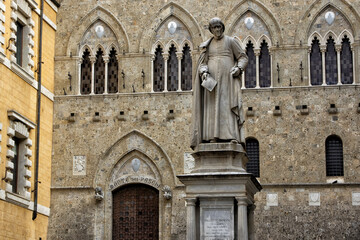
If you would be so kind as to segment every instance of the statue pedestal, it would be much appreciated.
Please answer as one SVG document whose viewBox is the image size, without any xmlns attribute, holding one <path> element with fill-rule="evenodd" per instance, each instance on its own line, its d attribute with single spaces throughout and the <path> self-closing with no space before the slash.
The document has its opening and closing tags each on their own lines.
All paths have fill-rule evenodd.
<svg viewBox="0 0 360 240">
<path fill-rule="evenodd" d="M 195 159 L 195 168 L 191 173 L 177 176 L 185 186 L 187 213 L 187 240 L 208 240 L 212 239 L 233 240 L 233 239 L 244 240 L 251 239 L 251 232 L 253 222 L 252 215 L 254 207 L 254 194 L 261 190 L 261 186 L 253 175 L 246 172 L 244 168 L 247 162 L 247 158 L 244 149 L 240 144 L 224 143 L 210 143 L 208 144 L 200 144 L 193 155 Z"/>
</svg>

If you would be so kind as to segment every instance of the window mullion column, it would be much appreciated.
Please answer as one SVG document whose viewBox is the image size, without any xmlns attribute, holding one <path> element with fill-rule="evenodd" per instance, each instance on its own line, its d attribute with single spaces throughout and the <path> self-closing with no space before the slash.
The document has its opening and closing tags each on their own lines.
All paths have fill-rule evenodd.
<svg viewBox="0 0 360 240">
<path fill-rule="evenodd" d="M 181 71 L 182 66 L 181 65 L 181 61 L 183 57 L 183 53 L 181 52 L 177 52 L 176 54 L 178 62 L 178 87 L 177 91 L 182 91 L 182 89 L 181 85 L 182 81 L 181 76 L 182 76 Z"/>
<path fill-rule="evenodd" d="M 95 76 L 95 66 L 96 58 L 95 56 L 91 56 L 90 58 L 91 66 L 91 91 L 90 95 L 93 95 L 94 93 Z"/>
<path fill-rule="evenodd" d="M 340 58 L 341 48 L 341 44 L 336 44 L 335 46 L 337 57 L 337 65 L 338 83 L 336 84 L 340 85 L 342 84 L 341 81 L 341 63 Z"/>
<path fill-rule="evenodd" d="M 164 53 L 163 55 L 164 63 L 164 92 L 167 92 L 168 91 L 167 87 L 168 73 L 168 63 L 169 55 L 168 53 Z"/>
<path fill-rule="evenodd" d="M 269 47 L 270 62 L 270 88 L 274 87 L 273 86 L 273 73 L 272 75 L 273 71 L 272 67 L 273 65 L 273 53 Z"/>
<path fill-rule="evenodd" d="M 254 49 L 254 51 L 256 58 L 256 88 L 260 88 L 259 81 L 259 63 L 260 49 Z"/>
<path fill-rule="evenodd" d="M 322 56 L 322 85 L 325 86 L 326 84 L 326 70 L 325 66 L 326 66 L 325 60 L 326 46 L 322 45 L 321 47 L 320 45 L 320 49 Z"/>
<path fill-rule="evenodd" d="M 105 71 L 104 86 L 104 94 L 108 94 L 108 70 L 109 56 L 104 56 L 103 59 L 105 65 L 105 69 L 104 73 Z"/>
<path fill-rule="evenodd" d="M 353 84 L 355 84 L 356 76 L 355 78 L 356 73 L 355 68 L 356 64 L 355 66 L 355 50 L 353 44 L 350 44 L 352 56 L 352 60 L 353 76 Z"/>
<path fill-rule="evenodd" d="M 312 86 L 311 79 L 311 56 L 310 58 L 311 50 L 311 45 L 308 49 L 308 76 L 309 86 Z"/>
</svg>

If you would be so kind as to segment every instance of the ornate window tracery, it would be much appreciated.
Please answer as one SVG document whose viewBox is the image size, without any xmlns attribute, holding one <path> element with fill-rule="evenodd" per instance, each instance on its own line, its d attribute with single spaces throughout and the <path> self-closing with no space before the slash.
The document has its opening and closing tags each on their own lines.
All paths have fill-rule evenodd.
<svg viewBox="0 0 360 240">
<path fill-rule="evenodd" d="M 108 93 L 117 93 L 118 91 L 118 72 L 119 68 L 118 64 L 117 55 L 115 48 L 112 48 L 109 55 L 108 72 Z"/>
<path fill-rule="evenodd" d="M 167 90 L 170 91 L 176 91 L 178 88 L 178 60 L 176 54 L 176 47 L 173 45 L 172 45 L 169 50 L 169 57 L 167 67 L 168 67 L 167 86 Z"/>
<path fill-rule="evenodd" d="M 156 48 L 155 55 L 155 59 L 153 65 L 154 65 L 153 70 L 153 80 L 154 78 L 153 88 L 155 92 L 163 91 L 164 89 L 164 59 L 162 55 L 162 49 L 160 45 Z"/>
<path fill-rule="evenodd" d="M 95 90 L 95 94 L 100 94 L 104 93 L 105 72 L 105 63 L 103 59 L 103 51 L 100 49 L 99 48 L 96 55 L 95 70 L 95 81 L 94 86 Z"/>
</svg>

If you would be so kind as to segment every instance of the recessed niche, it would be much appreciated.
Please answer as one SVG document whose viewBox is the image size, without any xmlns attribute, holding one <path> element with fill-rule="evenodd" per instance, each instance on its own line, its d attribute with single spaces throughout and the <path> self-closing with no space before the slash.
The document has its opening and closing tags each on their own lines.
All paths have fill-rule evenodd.
<svg viewBox="0 0 360 240">
<path fill-rule="evenodd" d="M 94 122 L 96 122 L 100 121 L 100 113 L 99 112 L 95 112 L 93 119 Z"/>
<path fill-rule="evenodd" d="M 171 108 L 167 114 L 166 118 L 168 119 L 166 120 L 174 119 L 175 117 L 174 110 L 172 109 Z"/>
<path fill-rule="evenodd" d="M 120 111 L 119 114 L 120 115 L 117 115 L 118 120 L 121 121 L 125 121 L 126 119 L 124 111 Z"/>
<path fill-rule="evenodd" d="M 254 116 L 254 112 L 253 107 L 248 107 L 246 113 L 247 116 L 249 117 Z"/>
<path fill-rule="evenodd" d="M 335 104 L 333 102 L 328 109 L 328 113 L 330 114 L 334 114 L 338 113 L 338 110 Z"/>
<path fill-rule="evenodd" d="M 68 120 L 70 122 L 75 122 L 75 113 L 70 113 L 70 117 L 69 115 Z"/>
<path fill-rule="evenodd" d="M 278 105 L 276 105 L 274 110 L 273 115 L 278 116 L 280 116 L 282 114 L 281 111 L 280 106 Z"/>
<path fill-rule="evenodd" d="M 144 120 L 148 120 L 149 119 L 149 115 L 147 110 L 144 110 L 143 112 L 142 119 Z"/>
<path fill-rule="evenodd" d="M 309 114 L 309 109 L 307 105 L 302 105 L 300 111 L 301 115 L 305 115 Z"/>
</svg>

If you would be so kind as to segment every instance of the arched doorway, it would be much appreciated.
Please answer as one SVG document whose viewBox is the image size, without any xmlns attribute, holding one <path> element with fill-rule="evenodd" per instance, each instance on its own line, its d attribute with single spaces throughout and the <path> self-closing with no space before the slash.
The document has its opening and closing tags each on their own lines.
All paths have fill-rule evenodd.
<svg viewBox="0 0 360 240">
<path fill-rule="evenodd" d="M 113 240 L 159 240 L 159 194 L 158 190 L 150 186 L 143 184 L 129 184 L 117 189 L 113 193 L 113 228 L 112 232 Z"/>
</svg>

